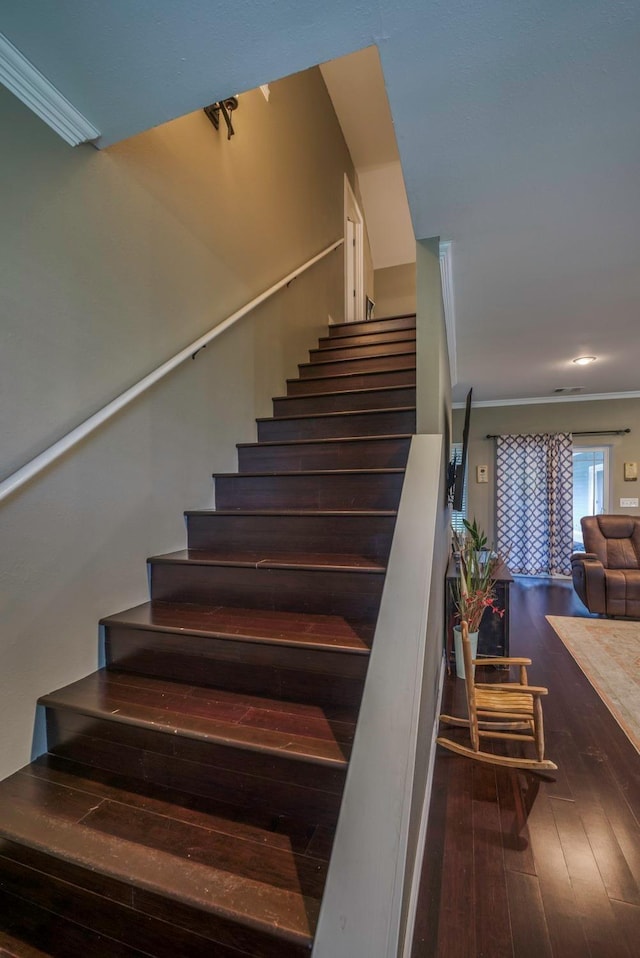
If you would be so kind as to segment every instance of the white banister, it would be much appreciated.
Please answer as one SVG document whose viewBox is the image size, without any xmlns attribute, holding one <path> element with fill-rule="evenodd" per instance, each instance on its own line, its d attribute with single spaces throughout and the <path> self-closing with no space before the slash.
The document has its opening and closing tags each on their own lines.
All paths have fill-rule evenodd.
<svg viewBox="0 0 640 958">
<path fill-rule="evenodd" d="M 0 502 L 8 497 L 67 452 L 135 399 L 231 326 L 285 286 L 343 244 L 342 237 L 307 261 L 218 324 L 121 394 L 30 461 L 0 482 Z"/>
</svg>

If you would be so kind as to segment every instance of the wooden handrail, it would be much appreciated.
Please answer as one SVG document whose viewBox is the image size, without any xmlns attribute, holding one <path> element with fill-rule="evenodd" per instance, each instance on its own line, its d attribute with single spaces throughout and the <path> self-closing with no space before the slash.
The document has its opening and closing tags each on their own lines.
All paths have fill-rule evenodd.
<svg viewBox="0 0 640 958">
<path fill-rule="evenodd" d="M 263 292 L 140 380 L 45 450 L 0 482 L 0 503 L 32 479 L 165 376 L 258 306 L 300 275 L 343 244 L 345 239 L 340 238 Z"/>
</svg>

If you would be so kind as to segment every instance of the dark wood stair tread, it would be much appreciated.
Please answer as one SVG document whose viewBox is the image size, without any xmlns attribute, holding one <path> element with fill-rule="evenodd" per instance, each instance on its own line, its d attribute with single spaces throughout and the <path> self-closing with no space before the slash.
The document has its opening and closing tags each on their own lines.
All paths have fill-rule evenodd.
<svg viewBox="0 0 640 958">
<path fill-rule="evenodd" d="M 371 415 L 382 414 L 393 414 L 405 412 L 415 412 L 417 407 L 413 406 L 387 407 L 362 410 L 352 410 L 333 412 L 296 414 L 284 416 L 272 417 L 261 417 L 256 419 L 256 423 L 270 422 L 277 418 L 278 423 L 289 420 L 297 421 L 320 418 L 332 420 L 341 419 L 347 419 L 350 417 L 367 417 Z M 368 437 L 352 436 L 346 438 L 370 438 Z"/>
<path fill-rule="evenodd" d="M 389 393 L 410 388 L 405 385 L 395 385 L 391 386 L 385 386 L 350 389 L 333 390 L 328 392 L 305 394 L 305 399 L 322 398 L 329 396 L 348 396 L 355 393 L 358 394 L 387 392 Z M 286 401 L 294 398 L 298 399 L 302 397 L 293 397 L 285 395 L 273 396 L 273 401 Z M 383 407 L 387 409 L 393 407 Z"/>
<path fill-rule="evenodd" d="M 390 346 L 392 349 L 402 343 L 406 345 L 407 352 L 411 352 L 410 343 L 415 347 L 416 339 L 416 333 L 415 329 L 400 330 L 401 336 L 396 334 L 396 338 L 392 339 L 386 338 L 386 333 L 372 333 L 363 337 L 361 332 L 358 338 L 364 340 L 359 343 L 344 342 L 345 339 L 356 338 L 349 336 L 341 336 L 337 339 L 333 336 L 323 336 L 318 341 L 319 345 L 308 351 L 312 353 L 323 353 L 327 350 L 340 349 L 350 350 L 358 349 L 362 346 Z"/>
<path fill-rule="evenodd" d="M 410 329 L 415 328 L 416 313 L 399 313 L 395 316 L 376 316 L 372 319 L 361 319 L 356 322 L 346 323 L 332 323 L 329 327 L 329 334 L 333 333 L 339 333 L 354 330 L 358 335 L 368 330 L 375 329 L 376 323 L 389 323 L 393 324 L 394 320 L 413 320 L 413 324 L 409 326 Z M 401 322 L 396 328 L 402 328 Z"/>
<path fill-rule="evenodd" d="M 334 365 L 338 366 L 343 363 L 360 363 L 365 364 L 374 360 L 383 360 L 386 358 L 391 358 L 395 359 L 404 356 L 416 356 L 416 348 L 408 349 L 402 352 L 390 354 L 384 354 L 380 356 L 349 357 L 335 358 L 327 357 L 327 360 L 319 360 L 312 362 L 305 362 L 297 364 L 299 369 L 313 369 L 322 367 L 326 365 Z M 415 361 L 411 366 L 415 369 Z"/>
<path fill-rule="evenodd" d="M 416 331 L 415 326 L 411 328 L 400 328 L 383 332 L 372 332 L 360 329 L 351 335 L 333 336 L 323 336 L 318 339 L 318 349 L 333 348 L 340 348 L 341 342 L 345 347 L 355 344 L 350 341 L 357 340 L 360 345 L 382 345 L 404 341 L 416 341 Z"/>
<path fill-rule="evenodd" d="M 268 850 L 292 851 L 299 855 L 306 855 L 328 862 L 335 829 L 315 824 L 311 821 L 282 815 L 274 815 L 256 808 L 182 791 L 177 788 L 127 777 L 119 773 L 82 764 L 57 755 L 45 754 L 24 768 L 21 772 L 67 787 L 78 788 L 99 798 L 112 800 L 174 820 L 211 829 L 229 835 L 256 842 Z"/>
<path fill-rule="evenodd" d="M 213 478 L 238 478 L 244 480 L 253 477 L 280 477 L 284 478 L 291 477 L 297 478 L 303 476 L 364 476 L 369 475 L 373 476 L 395 474 L 404 474 L 405 470 L 400 468 L 375 468 L 355 469 L 324 469 L 302 470 L 293 472 L 281 471 L 269 471 L 238 473 L 214 473 Z"/>
<path fill-rule="evenodd" d="M 368 378 L 373 378 L 390 374 L 397 374 L 403 372 L 416 372 L 416 366 L 414 362 L 398 368 L 375 370 L 371 369 L 358 374 L 351 372 L 339 372 L 333 373 L 330 379 L 338 379 L 346 381 L 353 380 L 355 375 L 362 375 Z M 321 382 L 328 377 L 320 376 L 315 377 L 307 376 L 304 381 L 305 386 L 314 381 Z M 291 377 L 286 380 L 287 383 L 299 382 L 299 377 Z M 308 367 L 313 367 L 318 364 L 299 364 Z M 342 392 L 347 390 L 337 390 Z"/>
<path fill-rule="evenodd" d="M 298 569 L 341 570 L 384 573 L 386 567 L 381 563 L 364 556 L 344 554 L 284 552 L 263 550 L 254 552 L 225 550 L 224 552 L 186 549 L 149 558 L 150 563 L 188 563 L 200 565 L 247 567 L 269 569 Z"/>
<path fill-rule="evenodd" d="M 375 348 L 390 347 L 388 353 L 379 352 L 375 355 L 388 355 L 398 352 L 405 352 L 410 353 L 415 351 L 416 341 L 415 331 L 406 331 L 413 332 L 413 335 L 398 339 L 356 343 L 342 342 L 348 337 L 329 337 L 323 340 L 319 340 L 319 346 L 308 351 L 313 361 L 324 361 L 320 358 L 326 355 L 326 361 L 332 361 L 331 354 L 337 351 L 348 353 L 353 351 L 353 356 L 343 358 L 358 358 L 357 350 L 374 347 Z M 375 334 L 371 334 L 371 338 L 374 338 Z M 364 353 L 364 356 L 373 354 Z"/>
<path fill-rule="evenodd" d="M 164 899 L 169 910 L 172 902 L 203 912 L 248 925 L 260 931 L 277 934 L 288 941 L 305 945 L 310 942 L 327 865 L 321 858 L 306 857 L 285 848 L 272 848 L 257 836 L 250 838 L 233 834 L 231 821 L 226 831 L 216 819 L 186 822 L 131 803 L 127 789 L 101 797 L 84 777 L 85 768 L 75 764 L 76 774 L 63 785 L 46 775 L 31 775 L 29 766 L 0 784 L 0 836 L 50 859 L 52 872 L 58 867 L 80 869 L 91 885 L 101 875 L 116 886 L 133 886 Z"/>
<path fill-rule="evenodd" d="M 391 434 L 360 435 L 344 437 L 320 437 L 300 439 L 286 439 L 264 440 L 253 442 L 236 443 L 238 449 L 284 446 L 302 447 L 316 444 L 329 445 L 333 443 L 339 444 L 365 442 L 369 443 L 384 442 L 391 440 L 412 439 L 413 433 L 395 433 Z M 315 413 L 308 416 L 292 417 L 278 417 L 278 419 L 314 418 Z M 399 411 L 403 411 L 402 407 Z"/>
<path fill-rule="evenodd" d="M 331 323 L 328 330 L 337 329 L 335 330 L 346 329 L 356 329 L 360 331 L 369 327 L 376 323 L 389 322 L 396 320 L 416 319 L 416 312 L 411 312 L 386 316 L 376 316 L 370 320 L 365 320 L 336 323 Z"/>
<path fill-rule="evenodd" d="M 163 632 L 179 631 L 184 634 L 215 638 L 227 638 L 239 641 L 267 643 L 292 647 L 326 649 L 368 656 L 373 636 L 373 628 L 369 623 L 351 622 L 340 616 L 239 608 L 235 607 L 189 605 L 184 603 L 149 602 L 136 607 L 102 619 L 101 624 Z"/>
<path fill-rule="evenodd" d="M 80 955 L 90 954 L 92 958 L 149 958 L 143 952 L 130 948 L 122 943 L 91 930 L 12 894 L 0 891 L 0 958 L 76 958 Z"/>
<path fill-rule="evenodd" d="M 173 737 L 179 736 L 264 754 L 286 756 L 304 762 L 338 768 L 346 767 L 355 724 L 343 714 L 340 721 L 320 706 L 266 699 L 259 696 L 188 685 L 136 674 L 101 670 L 41 698 L 38 703 L 48 708 L 65 709 L 90 717 L 165 733 Z"/>
<path fill-rule="evenodd" d="M 383 516 L 397 516 L 397 510 L 321 510 L 299 509 L 275 509 L 271 510 L 259 509 L 219 510 L 209 509 L 205 510 L 186 510 L 184 516 L 211 516 L 215 515 L 230 516 L 283 516 L 290 517 L 311 516 L 316 517 L 320 516 L 331 517 L 356 516 L 360 517 L 369 516 L 373 518 Z"/>
</svg>

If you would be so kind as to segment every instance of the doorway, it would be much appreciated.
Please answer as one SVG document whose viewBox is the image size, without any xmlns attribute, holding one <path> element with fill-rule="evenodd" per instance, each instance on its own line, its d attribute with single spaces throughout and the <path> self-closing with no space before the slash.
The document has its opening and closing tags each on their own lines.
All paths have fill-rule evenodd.
<svg viewBox="0 0 640 958">
<path fill-rule="evenodd" d="M 348 179 L 345 174 L 344 181 L 344 210 L 345 262 L 344 266 L 345 278 L 345 322 L 357 322 L 365 319 L 364 292 L 364 219 L 356 198 Z"/>
<path fill-rule="evenodd" d="M 585 551 L 580 520 L 583 516 L 603 514 L 609 511 L 609 446 L 593 447 L 573 446 L 573 545 L 575 551 Z"/>
</svg>

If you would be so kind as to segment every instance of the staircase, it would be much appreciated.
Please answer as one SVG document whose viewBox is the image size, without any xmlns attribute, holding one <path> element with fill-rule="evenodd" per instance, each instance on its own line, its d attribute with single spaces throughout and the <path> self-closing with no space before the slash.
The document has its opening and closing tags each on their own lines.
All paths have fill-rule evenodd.
<svg viewBox="0 0 640 958">
<path fill-rule="evenodd" d="M 0 956 L 78 956 L 91 949 L 92 957 L 291 958 L 310 954 L 367 667 L 411 436 L 415 429 L 415 317 L 403 317 L 331 326 L 284 395 L 273 400 L 274 417 L 258 420 L 258 442 L 238 445 L 238 474 L 215 475 L 216 510 L 187 512 L 188 550 L 149 559 L 151 602 L 103 620 L 107 668 L 41 698 L 47 717 L 48 753 L 0 784 Z"/>
</svg>

